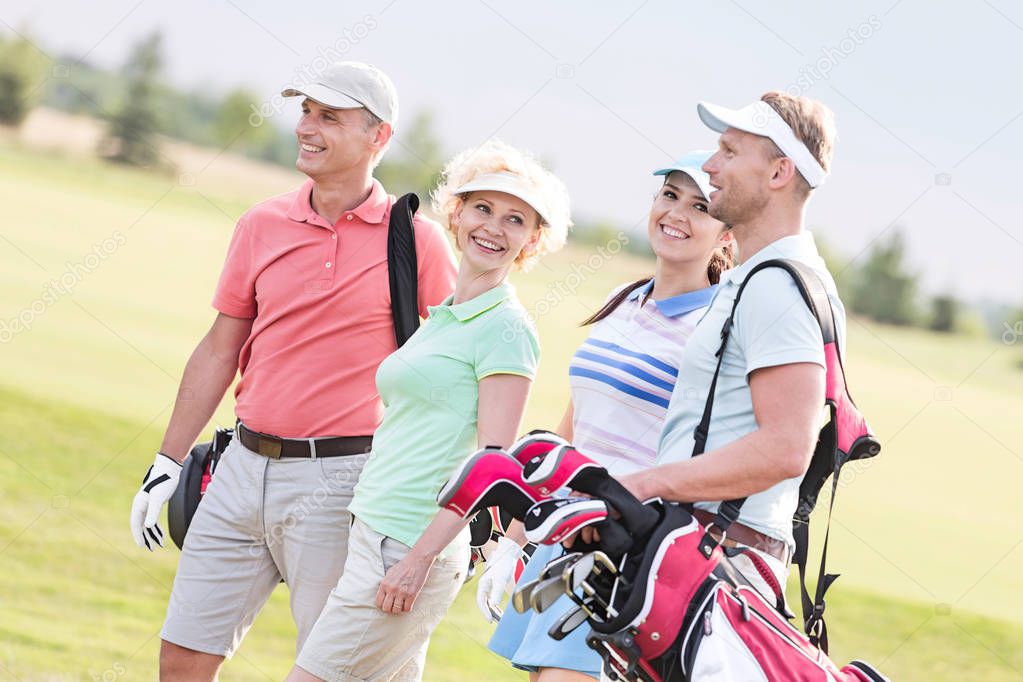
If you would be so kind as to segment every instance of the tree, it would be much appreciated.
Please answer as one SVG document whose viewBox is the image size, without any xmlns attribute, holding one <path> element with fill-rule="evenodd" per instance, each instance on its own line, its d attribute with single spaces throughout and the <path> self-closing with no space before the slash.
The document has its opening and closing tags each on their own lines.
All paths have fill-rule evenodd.
<svg viewBox="0 0 1023 682">
<path fill-rule="evenodd" d="M 433 114 L 429 111 L 422 111 L 410 123 L 407 132 L 402 131 L 392 139 L 391 147 L 376 170 L 374 174 L 389 192 L 399 195 L 409 192 L 416 192 L 424 203 L 428 202 L 429 193 L 436 185 L 445 160 L 440 142 L 434 128 Z"/>
<path fill-rule="evenodd" d="M 956 332 L 959 326 L 960 309 L 960 305 L 957 299 L 950 295 L 946 294 L 937 296 L 932 299 L 932 310 L 929 328 L 934 331 L 943 332 Z"/>
<path fill-rule="evenodd" d="M 917 276 L 906 271 L 904 263 L 905 241 L 902 232 L 896 229 L 889 240 L 877 243 L 872 247 L 866 263 L 859 268 L 851 288 L 850 307 L 855 312 L 869 317 L 879 322 L 900 325 L 913 324 L 916 320 L 915 300 L 917 287 Z"/>
<path fill-rule="evenodd" d="M 133 47 L 122 73 L 126 86 L 124 103 L 119 112 L 111 117 L 108 142 L 111 149 L 109 156 L 112 160 L 138 166 L 153 166 L 159 155 L 155 137 L 160 127 L 156 101 L 159 74 L 162 66 L 162 35 L 157 31 L 142 40 Z"/>
<path fill-rule="evenodd" d="M 51 62 L 48 56 L 35 47 L 29 39 L 20 34 L 13 39 L 0 42 L 0 124 L 16 126 L 21 124 L 40 97 Z"/>
<path fill-rule="evenodd" d="M 227 94 L 218 107 L 213 127 L 215 143 L 224 148 L 230 147 L 234 151 L 259 158 L 271 159 L 272 155 L 268 153 L 273 144 L 273 139 L 276 132 L 269 120 L 261 120 L 260 125 L 254 126 L 250 121 L 250 117 L 259 103 L 257 97 L 246 89 L 237 89 Z"/>
</svg>

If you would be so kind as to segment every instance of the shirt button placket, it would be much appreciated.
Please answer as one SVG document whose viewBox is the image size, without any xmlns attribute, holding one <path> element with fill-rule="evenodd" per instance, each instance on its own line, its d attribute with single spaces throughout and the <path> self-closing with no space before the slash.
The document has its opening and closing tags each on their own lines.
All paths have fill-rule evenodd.
<svg viewBox="0 0 1023 682">
<path fill-rule="evenodd" d="M 326 249 L 326 257 L 324 260 L 324 269 L 326 272 L 327 279 L 333 279 L 333 275 L 335 267 L 338 243 L 338 237 L 337 232 L 332 231 Z"/>
</svg>

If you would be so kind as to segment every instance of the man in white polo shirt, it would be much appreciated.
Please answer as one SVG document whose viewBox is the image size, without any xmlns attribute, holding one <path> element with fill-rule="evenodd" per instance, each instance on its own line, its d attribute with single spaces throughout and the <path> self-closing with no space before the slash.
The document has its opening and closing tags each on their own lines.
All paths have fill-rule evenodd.
<svg viewBox="0 0 1023 682">
<path fill-rule="evenodd" d="M 697 110 L 704 123 L 721 134 L 718 151 L 702 166 L 711 178 L 710 215 L 732 226 L 742 265 L 723 273 L 712 305 L 690 338 L 667 413 L 658 448 L 657 467 L 630 475 L 622 481 L 640 499 L 655 497 L 696 503 L 698 519 L 710 519 L 722 500 L 748 498 L 725 541 L 754 547 L 772 568 L 779 586 L 784 587 L 793 545 L 792 518 L 796 509 L 799 483 L 808 466 L 820 427 L 825 385 L 825 362 L 821 330 L 788 273 L 774 268 L 758 272 L 740 298 L 716 387 L 705 452 L 694 458 L 695 430 L 701 418 L 716 366 L 722 328 L 745 276 L 759 263 L 779 257 L 799 261 L 813 269 L 824 280 L 834 310 L 840 346 L 845 340 L 845 312 L 832 280 L 810 234 L 804 231 L 805 203 L 828 174 L 835 134 L 832 113 L 820 102 L 771 91 L 756 102 L 737 111 L 701 102 Z M 761 589 L 770 587 L 747 559 L 739 569 Z"/>
</svg>

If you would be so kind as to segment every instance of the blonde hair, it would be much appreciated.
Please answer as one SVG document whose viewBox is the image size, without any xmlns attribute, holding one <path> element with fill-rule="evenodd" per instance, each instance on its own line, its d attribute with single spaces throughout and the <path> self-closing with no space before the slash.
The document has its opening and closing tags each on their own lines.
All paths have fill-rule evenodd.
<svg viewBox="0 0 1023 682">
<path fill-rule="evenodd" d="M 825 171 L 829 173 L 831 164 L 835 140 L 837 136 L 833 112 L 822 103 L 804 96 L 796 96 L 780 91 L 769 91 L 760 98 L 773 108 L 792 130 L 796 137 L 803 143 Z M 804 186 L 805 194 L 809 194 L 811 187 L 800 174 L 800 179 Z M 772 142 L 776 156 L 785 156 Z"/>
<path fill-rule="evenodd" d="M 451 218 L 460 207 L 467 195 L 454 193 L 456 189 L 482 175 L 499 172 L 507 172 L 515 174 L 535 191 L 544 203 L 547 220 L 540 217 L 540 236 L 535 246 L 528 251 L 524 249 L 515 260 L 515 265 L 522 271 L 529 270 L 541 256 L 559 250 L 566 242 L 568 229 L 571 225 L 569 197 L 565 185 L 530 154 L 517 149 L 501 141 L 492 139 L 474 149 L 467 149 L 454 156 L 444 167 L 438 187 L 431 194 L 433 208 L 436 214 L 446 217 L 449 231 L 455 234 L 457 230 L 451 226 Z"/>
</svg>

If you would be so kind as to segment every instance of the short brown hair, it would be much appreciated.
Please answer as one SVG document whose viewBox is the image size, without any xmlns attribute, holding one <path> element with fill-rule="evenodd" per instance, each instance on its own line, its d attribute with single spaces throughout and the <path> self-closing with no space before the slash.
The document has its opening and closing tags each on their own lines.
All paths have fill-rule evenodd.
<svg viewBox="0 0 1023 682">
<path fill-rule="evenodd" d="M 796 137 L 802 142 L 825 171 L 830 171 L 836 133 L 833 112 L 821 102 L 802 96 L 796 96 L 780 91 L 769 91 L 760 98 L 773 108 L 792 130 Z M 776 157 L 785 155 L 778 149 Z M 806 193 L 811 189 L 806 182 Z M 800 177 L 805 184 L 805 178 Z"/>
</svg>

